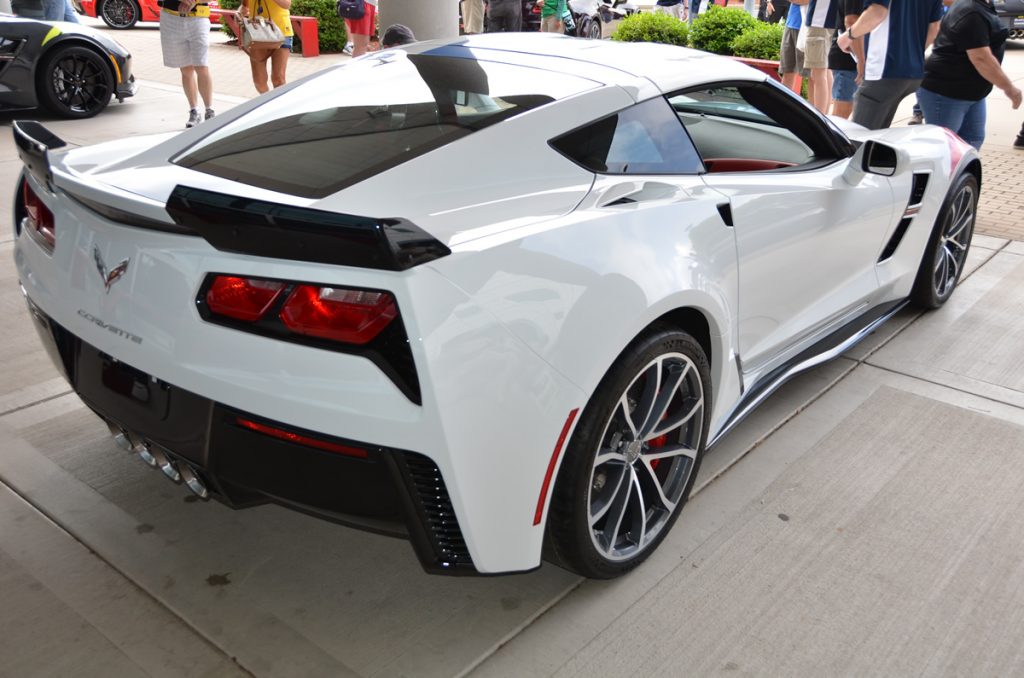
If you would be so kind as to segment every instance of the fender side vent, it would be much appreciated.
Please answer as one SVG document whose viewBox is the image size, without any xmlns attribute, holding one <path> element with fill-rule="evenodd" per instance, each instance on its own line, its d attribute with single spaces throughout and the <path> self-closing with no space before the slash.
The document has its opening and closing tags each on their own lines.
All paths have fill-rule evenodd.
<svg viewBox="0 0 1024 678">
<path fill-rule="evenodd" d="M 878 260 L 878 264 L 890 258 L 895 252 L 906 233 L 913 219 L 911 216 L 902 218 Z"/>
<path fill-rule="evenodd" d="M 908 208 L 918 207 L 923 200 L 930 176 L 928 173 L 914 173 L 913 178 L 910 198 L 908 204 Z"/>
</svg>

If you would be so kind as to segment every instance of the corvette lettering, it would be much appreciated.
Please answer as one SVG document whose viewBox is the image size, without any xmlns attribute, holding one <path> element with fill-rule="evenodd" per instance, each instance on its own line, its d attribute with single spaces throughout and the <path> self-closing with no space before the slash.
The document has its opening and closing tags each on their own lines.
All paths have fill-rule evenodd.
<svg viewBox="0 0 1024 678">
<path fill-rule="evenodd" d="M 101 328 L 105 329 L 117 336 L 128 339 L 137 344 L 141 344 L 143 339 L 139 336 L 115 326 L 105 322 L 99 318 L 84 310 L 79 309 L 77 313 L 81 317 Z"/>
</svg>

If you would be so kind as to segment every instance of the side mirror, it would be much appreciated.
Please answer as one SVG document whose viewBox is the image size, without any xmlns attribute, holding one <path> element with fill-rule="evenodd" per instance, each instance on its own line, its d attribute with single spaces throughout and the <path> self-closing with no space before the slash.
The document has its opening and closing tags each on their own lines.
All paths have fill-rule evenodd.
<svg viewBox="0 0 1024 678">
<path fill-rule="evenodd" d="M 850 160 L 847 168 L 843 175 L 847 182 L 853 185 L 858 184 L 866 173 L 889 177 L 893 176 L 907 167 L 910 163 L 909 155 L 904 150 L 876 141 L 870 140 L 863 143 Z"/>
<path fill-rule="evenodd" d="M 898 169 L 899 161 L 897 150 L 890 146 L 874 141 L 867 141 L 864 145 L 861 168 L 864 172 L 884 176 L 893 176 Z"/>
</svg>

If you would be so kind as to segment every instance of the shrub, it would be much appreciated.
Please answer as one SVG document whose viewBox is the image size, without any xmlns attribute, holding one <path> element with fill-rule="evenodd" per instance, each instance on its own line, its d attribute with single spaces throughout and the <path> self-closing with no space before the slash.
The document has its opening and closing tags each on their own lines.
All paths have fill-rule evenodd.
<svg viewBox="0 0 1024 678">
<path fill-rule="evenodd" d="M 755 27 L 759 22 L 753 17 L 741 8 L 731 8 L 714 5 L 696 19 L 690 29 L 689 38 L 691 47 L 718 54 L 732 55 L 732 42 L 747 29 Z"/>
<path fill-rule="evenodd" d="M 781 45 L 784 28 L 782 23 L 771 24 L 760 22 L 754 27 L 746 30 L 733 41 L 731 46 L 733 54 L 740 57 L 778 61 L 780 57 Z"/>
<path fill-rule="evenodd" d="M 612 36 L 611 40 L 626 42 L 650 42 L 684 46 L 688 44 L 689 27 L 687 23 L 666 14 L 644 12 L 633 14 L 623 19 Z"/>
<path fill-rule="evenodd" d="M 299 16 L 314 16 L 317 20 L 320 52 L 340 52 L 345 46 L 347 39 L 347 33 L 344 21 L 337 15 L 336 0 L 293 0 L 289 13 Z M 293 52 L 301 52 L 301 40 L 296 32 L 293 43 Z"/>
</svg>

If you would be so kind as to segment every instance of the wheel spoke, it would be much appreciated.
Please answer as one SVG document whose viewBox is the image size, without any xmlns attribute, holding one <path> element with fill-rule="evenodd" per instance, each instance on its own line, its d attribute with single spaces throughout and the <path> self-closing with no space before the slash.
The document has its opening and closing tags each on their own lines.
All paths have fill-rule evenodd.
<svg viewBox="0 0 1024 678">
<path fill-rule="evenodd" d="M 590 526 L 592 527 L 604 517 L 612 506 L 620 499 L 619 495 L 625 492 L 627 495 L 629 491 L 628 483 L 623 482 L 629 475 L 627 470 L 629 467 L 625 464 L 617 468 L 615 485 L 608 500 L 600 504 L 595 512 L 593 505 L 591 508 Z M 623 506 L 626 504 L 624 497 L 621 502 Z"/>
<path fill-rule="evenodd" d="M 647 504 L 644 499 L 644 496 L 639 477 L 636 471 L 635 467 L 631 466 L 631 483 L 635 491 L 638 505 L 633 517 L 634 523 L 631 527 L 630 533 L 639 532 L 635 537 L 633 542 L 638 549 L 645 545 L 647 530 Z"/>
<path fill-rule="evenodd" d="M 658 448 L 645 452 L 641 457 L 648 463 L 654 461 L 679 457 L 686 457 L 694 461 L 697 454 L 697 450 L 691 447 L 684 445 L 675 445 Z"/>
<path fill-rule="evenodd" d="M 628 506 L 629 498 L 632 492 L 635 473 L 632 466 L 628 466 L 623 474 L 623 481 L 609 505 L 608 514 L 602 534 L 603 541 L 607 554 L 610 555 L 614 553 L 618 535 Z"/>
<path fill-rule="evenodd" d="M 654 399 L 652 406 L 640 430 L 640 437 L 643 441 L 661 434 L 652 434 L 665 417 L 668 409 L 676 395 L 678 388 L 690 366 L 674 363 L 667 366 L 665 381 Z M 658 368 L 658 376 L 660 382 L 662 369 Z M 676 427 L 671 425 L 667 430 Z"/>
<path fill-rule="evenodd" d="M 670 514 L 675 508 L 677 504 L 668 498 L 665 494 L 662 484 L 651 465 L 649 459 L 644 459 L 640 467 L 646 471 L 646 476 L 653 489 L 661 508 Z"/>
<path fill-rule="evenodd" d="M 661 391 L 661 359 L 645 370 L 644 377 L 643 392 L 631 416 L 631 423 L 638 423 L 634 428 L 636 435 L 635 439 L 642 439 L 643 433 L 647 423 L 653 415 L 653 411 L 657 404 L 659 395 Z"/>
<path fill-rule="evenodd" d="M 623 394 L 619 401 L 618 409 L 621 410 L 624 422 L 627 426 L 632 437 L 636 439 L 638 435 L 637 428 L 633 421 L 632 417 L 630 413 L 630 408 L 627 394 Z"/>
</svg>

